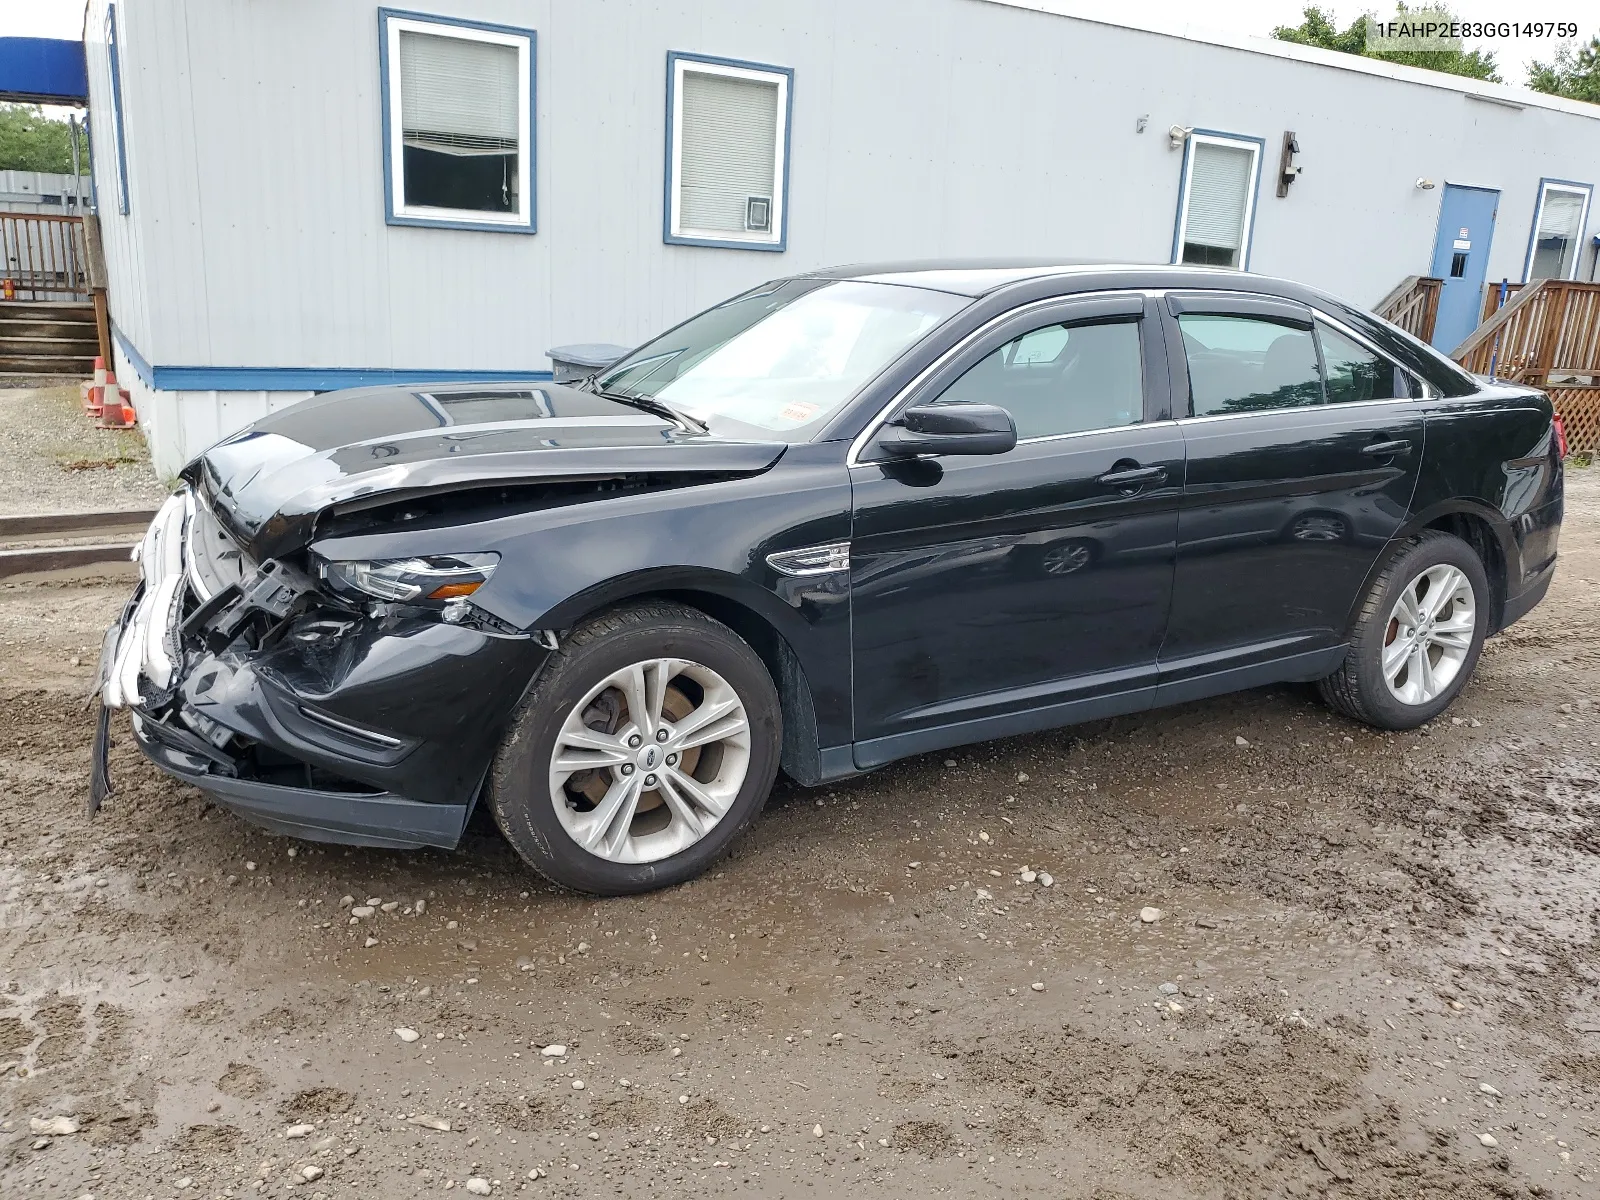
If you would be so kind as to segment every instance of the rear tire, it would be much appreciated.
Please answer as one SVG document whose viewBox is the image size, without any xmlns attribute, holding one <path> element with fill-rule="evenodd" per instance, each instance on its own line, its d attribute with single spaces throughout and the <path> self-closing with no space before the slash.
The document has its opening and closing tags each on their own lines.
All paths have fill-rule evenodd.
<svg viewBox="0 0 1600 1200">
<path fill-rule="evenodd" d="M 1466 541 L 1438 531 L 1424 531 L 1399 549 L 1373 581 L 1356 619 L 1347 656 L 1340 669 L 1317 683 L 1322 700 L 1337 712 L 1382 730 L 1412 729 L 1434 719 L 1452 703 L 1473 674 L 1489 625 L 1492 594 L 1482 562 Z"/>
<path fill-rule="evenodd" d="M 611 610 L 577 627 L 551 656 L 517 713 L 491 768 L 486 800 L 501 831 L 522 859 L 552 882 L 590 894 L 612 896 L 644 892 L 693 879 L 720 857 L 763 807 L 777 773 L 781 741 L 781 705 L 768 671 L 756 653 L 732 630 L 698 610 L 671 602 L 651 601 Z"/>
</svg>

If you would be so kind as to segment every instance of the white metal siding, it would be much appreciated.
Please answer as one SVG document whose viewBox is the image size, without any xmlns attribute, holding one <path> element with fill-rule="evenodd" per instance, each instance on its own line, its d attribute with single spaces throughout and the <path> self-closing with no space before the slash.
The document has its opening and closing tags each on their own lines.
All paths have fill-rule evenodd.
<svg viewBox="0 0 1600 1200">
<path fill-rule="evenodd" d="M 1302 280 L 1366 304 L 1429 264 L 1442 189 L 1417 190 L 1418 177 L 1501 189 L 1489 278 L 1521 278 L 1540 177 L 1599 181 L 1600 120 L 1531 105 L 1519 110 L 1471 100 L 1457 91 L 972 0 L 812 0 L 799 20 L 792 7 L 735 0 L 437 0 L 434 13 L 537 30 L 538 233 L 532 236 L 385 225 L 376 5 L 300 0 L 224 5 L 208 0 L 121 0 L 119 6 L 131 215 L 115 214 L 102 0 L 93 0 L 87 26 L 98 180 L 117 322 L 152 363 L 195 365 L 548 369 L 547 346 L 593 340 L 633 343 L 721 298 L 773 276 L 862 259 L 990 254 L 1069 255 L 1165 263 L 1171 256 L 1183 154 L 1165 136 L 1172 124 L 1265 138 L 1268 176 L 1284 129 L 1297 131 L 1305 172 L 1283 200 L 1263 181 L 1254 220 L 1251 269 Z M 671 50 L 780 65 L 795 70 L 787 253 L 664 245 L 665 56 Z"/>
</svg>

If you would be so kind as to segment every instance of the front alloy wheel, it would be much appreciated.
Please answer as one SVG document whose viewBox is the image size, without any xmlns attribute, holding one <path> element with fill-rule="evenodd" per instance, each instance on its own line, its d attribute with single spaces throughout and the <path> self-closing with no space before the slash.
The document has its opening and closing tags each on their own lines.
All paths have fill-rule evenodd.
<svg viewBox="0 0 1600 1200">
<path fill-rule="evenodd" d="M 782 741 L 781 706 L 773 680 L 760 656 L 733 630 L 700 611 L 677 603 L 653 600 L 623 606 L 592 618 L 563 637 L 517 711 L 490 772 L 485 798 L 506 839 L 528 864 L 556 883 L 597 895 L 631 894 L 682 882 L 703 872 L 759 813 L 775 780 Z"/>
<path fill-rule="evenodd" d="M 664 860 L 700 841 L 726 816 L 748 775 L 750 759 L 750 721 L 736 691 L 720 674 L 701 664 L 672 657 L 632 663 L 597 683 L 572 710 L 558 733 L 550 762 L 549 787 L 554 810 L 571 839 L 587 852 L 616 863 L 646 863 Z"/>
</svg>

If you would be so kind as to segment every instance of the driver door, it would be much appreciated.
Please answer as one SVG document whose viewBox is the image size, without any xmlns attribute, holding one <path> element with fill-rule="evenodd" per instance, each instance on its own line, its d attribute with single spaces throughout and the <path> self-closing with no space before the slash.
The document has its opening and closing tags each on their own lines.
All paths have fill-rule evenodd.
<svg viewBox="0 0 1600 1200">
<path fill-rule="evenodd" d="M 1171 417 L 1161 321 L 1144 297 L 1132 295 L 1058 300 L 1013 313 L 933 372 L 904 403 L 979 402 L 1005 407 L 1018 425 L 1018 445 L 1003 455 L 890 459 L 867 441 L 852 467 L 851 593 L 856 764 L 863 769 L 911 753 L 1151 706 L 1171 600 L 1178 512 L 1183 487 L 1184 443 Z"/>
</svg>

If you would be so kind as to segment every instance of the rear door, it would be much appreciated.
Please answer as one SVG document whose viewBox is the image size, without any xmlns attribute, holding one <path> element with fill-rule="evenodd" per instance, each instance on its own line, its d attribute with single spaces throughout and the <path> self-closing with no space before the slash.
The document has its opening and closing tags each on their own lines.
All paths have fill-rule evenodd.
<svg viewBox="0 0 1600 1200">
<path fill-rule="evenodd" d="M 1161 319 L 1154 301 L 1134 294 L 1036 304 L 1005 319 L 933 373 L 908 402 L 973 401 L 1004 406 L 1016 420 L 1020 442 L 1007 454 L 874 461 L 869 442 L 851 469 L 854 514 L 851 585 L 857 764 L 864 767 L 904 754 L 1012 731 L 1023 714 L 1037 715 L 1039 727 L 1072 719 L 1071 706 L 1087 700 L 1119 711 L 1148 706 L 1154 695 L 1157 655 L 1168 617 L 1182 471 L 1182 438 L 1171 419 Z"/>
<path fill-rule="evenodd" d="M 1250 667 L 1303 654 L 1314 667 L 1318 653 L 1340 646 L 1354 601 L 1375 560 L 1406 519 L 1422 456 L 1424 421 L 1413 395 L 1421 385 L 1352 335 L 1299 304 L 1278 299 L 1216 293 L 1169 294 L 1168 342 L 1174 346 L 1174 403 L 1180 407 L 1188 469 L 1178 527 L 1178 548 L 1172 612 L 1161 656 L 1161 702 L 1184 698 L 1183 681 L 1235 669 L 1246 686 Z"/>
</svg>

